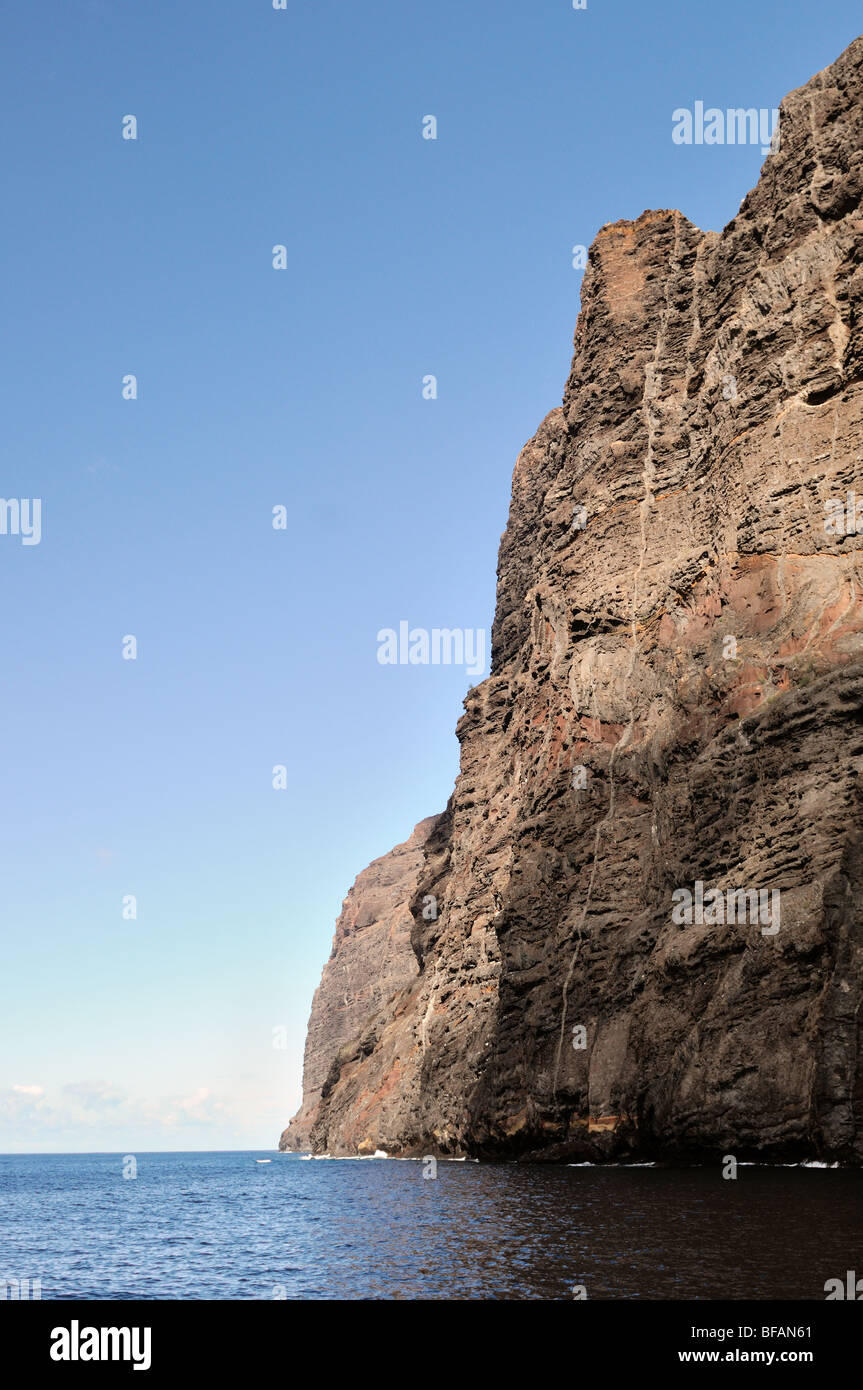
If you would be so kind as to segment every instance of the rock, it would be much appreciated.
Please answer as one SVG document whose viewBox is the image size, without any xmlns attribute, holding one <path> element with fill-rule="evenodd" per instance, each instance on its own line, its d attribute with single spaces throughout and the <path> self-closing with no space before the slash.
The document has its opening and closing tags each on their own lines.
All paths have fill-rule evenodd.
<svg viewBox="0 0 863 1390">
<path fill-rule="evenodd" d="M 409 904 L 423 860 L 422 849 L 435 823 L 434 816 L 419 823 L 408 840 L 374 862 L 360 874 L 347 895 L 336 926 L 331 955 L 314 996 L 305 1047 L 302 1106 L 280 1138 L 280 1150 L 310 1150 L 311 1131 L 317 1117 L 321 1092 L 335 1058 L 389 1003 L 393 995 L 418 975 L 418 963 L 410 942 L 412 923 Z M 378 1146 L 369 1140 L 369 1154 Z"/>
<path fill-rule="evenodd" d="M 603 227 L 591 247 L 564 401 L 548 415 L 515 464 L 509 522 L 500 547 L 491 677 L 468 693 L 459 727 L 461 770 L 447 811 L 393 855 L 401 866 L 387 918 L 375 895 L 386 857 L 360 876 L 348 900 L 311 1014 L 303 1108 L 290 1129 L 320 1152 L 356 1153 L 362 1144 L 390 1152 L 590 1160 L 619 1157 L 862 1160 L 863 1075 L 859 1039 L 863 954 L 861 787 L 863 765 L 863 537 L 825 528 L 828 500 L 863 494 L 863 39 L 857 39 L 835 63 L 781 103 L 781 148 L 767 157 L 759 183 L 721 234 L 701 232 L 677 211 L 654 211 Z M 695 887 L 780 893 L 778 920 L 672 920 L 676 893 Z M 339 1013 L 337 991 L 348 981 L 365 1002 Z M 380 967 L 388 981 L 373 999 L 367 994 Z M 440 907 L 434 920 L 422 913 L 430 894 Z M 348 909 L 368 925 L 348 932 Z"/>
</svg>

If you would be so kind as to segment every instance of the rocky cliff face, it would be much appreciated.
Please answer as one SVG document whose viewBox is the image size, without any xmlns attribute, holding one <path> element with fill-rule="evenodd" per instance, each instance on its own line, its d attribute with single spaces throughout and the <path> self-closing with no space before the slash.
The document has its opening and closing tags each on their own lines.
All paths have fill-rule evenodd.
<svg viewBox="0 0 863 1390">
<path fill-rule="evenodd" d="M 346 897 L 336 927 L 331 954 L 313 999 L 304 1057 L 302 1106 L 280 1138 L 281 1150 L 305 1150 L 311 1147 L 311 1132 L 318 1118 L 322 1092 L 333 1064 L 350 1054 L 352 1042 L 363 1033 L 367 1021 L 389 1008 L 395 995 L 413 981 L 420 970 L 411 943 L 412 921 L 410 903 L 423 862 L 423 848 L 437 820 L 433 817 L 419 823 L 408 840 L 374 862 L 360 874 Z"/>
<path fill-rule="evenodd" d="M 516 462 L 509 522 L 500 550 L 491 678 L 469 693 L 459 727 L 461 770 L 448 810 L 402 849 L 389 920 L 364 901 L 366 870 L 349 896 L 354 930 L 343 916 L 311 1015 L 304 1106 L 293 1128 L 316 1150 L 571 1158 L 654 1156 L 863 1157 L 860 1003 L 863 986 L 863 627 L 861 547 L 853 508 L 841 531 L 827 503 L 863 495 L 863 38 L 782 104 L 780 149 L 767 157 L 760 182 L 722 233 L 701 233 L 678 212 L 660 211 L 602 228 L 590 252 L 564 403 L 549 414 Z M 365 937 L 389 983 L 376 1000 L 338 1013 L 336 980 L 362 992 L 371 978 Z"/>
</svg>

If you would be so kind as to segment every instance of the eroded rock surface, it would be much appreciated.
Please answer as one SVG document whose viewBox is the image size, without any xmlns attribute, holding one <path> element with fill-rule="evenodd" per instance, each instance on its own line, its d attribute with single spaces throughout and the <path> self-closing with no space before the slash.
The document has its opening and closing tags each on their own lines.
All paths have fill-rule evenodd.
<svg viewBox="0 0 863 1390">
<path fill-rule="evenodd" d="M 316 1150 L 571 1158 L 655 1156 L 863 1157 L 860 1013 L 863 949 L 861 786 L 863 767 L 863 536 L 829 533 L 825 503 L 863 492 L 863 38 L 781 105 L 781 148 L 767 157 L 759 183 L 721 234 L 701 232 L 674 210 L 603 227 L 590 250 L 564 403 L 548 415 L 515 464 L 509 522 L 501 544 L 491 677 L 470 692 L 458 727 L 462 768 L 449 806 L 411 853 L 412 926 L 400 914 L 392 964 L 393 1000 L 375 1011 L 336 1012 L 337 983 L 370 979 L 360 931 L 338 937 L 311 1015 L 304 1108 L 297 1123 Z M 701 881 L 709 889 L 780 890 L 780 929 L 766 933 L 759 921 L 673 922 L 673 893 Z M 434 921 L 421 910 L 430 894 L 440 906 Z"/>
</svg>

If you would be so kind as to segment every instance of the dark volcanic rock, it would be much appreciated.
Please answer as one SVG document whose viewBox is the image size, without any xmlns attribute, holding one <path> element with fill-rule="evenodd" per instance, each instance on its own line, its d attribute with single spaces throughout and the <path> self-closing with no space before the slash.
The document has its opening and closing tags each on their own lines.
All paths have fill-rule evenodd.
<svg viewBox="0 0 863 1390">
<path fill-rule="evenodd" d="M 516 462 L 509 523 L 501 544 L 491 677 L 469 693 L 459 728 L 462 767 L 450 805 L 412 861 L 412 955 L 402 941 L 400 989 L 373 1017 L 335 1019 L 329 982 L 343 966 L 350 978 L 357 947 L 338 939 L 312 1012 L 303 1118 L 318 1152 L 396 1151 L 551 1157 L 668 1156 L 863 1158 L 860 1010 L 863 955 L 861 779 L 863 768 L 863 536 L 830 534 L 824 524 L 827 499 L 863 494 L 863 38 L 781 105 L 781 148 L 767 157 L 759 183 L 721 234 L 701 232 L 676 211 L 656 211 L 602 228 L 591 249 L 564 403 L 549 414 Z M 699 881 L 709 889 L 779 891 L 782 915 L 775 921 L 673 921 L 674 893 Z M 438 899 L 437 919 L 422 915 L 427 894 Z"/>
</svg>

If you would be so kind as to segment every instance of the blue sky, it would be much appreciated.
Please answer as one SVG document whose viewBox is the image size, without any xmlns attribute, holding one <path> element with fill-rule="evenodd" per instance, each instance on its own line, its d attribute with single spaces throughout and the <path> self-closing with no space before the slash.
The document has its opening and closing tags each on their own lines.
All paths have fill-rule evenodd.
<svg viewBox="0 0 863 1390">
<path fill-rule="evenodd" d="M 491 628 L 497 551 L 516 453 L 562 396 L 582 280 L 571 254 L 606 222 L 676 206 L 701 227 L 721 229 L 759 176 L 761 148 L 675 145 L 671 112 L 694 105 L 771 107 L 840 53 L 862 26 L 857 5 L 804 6 L 732 0 L 720 7 L 562 0 L 332 3 L 328 0 L 230 0 L 52 4 L 10 8 L 3 19 L 4 243 L 8 288 L 0 367 L 4 395 L 1 497 L 43 499 L 42 543 L 0 534 L 4 658 L 0 667 L 3 973 L 0 988 L 0 1151 L 271 1147 L 298 1103 L 305 1022 L 342 899 L 357 872 L 445 804 L 459 765 L 454 728 L 472 677 L 452 666 L 380 666 L 376 633 L 389 626 Z M 138 399 L 121 398 L 125 375 L 137 376 Z M 422 139 L 423 117 L 437 117 L 438 139 Z M 137 920 L 122 919 L 124 896 L 137 897 Z M 422 398 L 426 374 L 438 378 L 438 399 Z M 137 637 L 137 660 L 122 659 L 125 635 Z M 121 138 L 127 114 L 137 117 L 138 139 Z M 272 268 L 274 245 L 286 246 L 287 269 Z M 287 767 L 287 789 L 271 786 L 276 764 Z M 287 507 L 286 530 L 271 526 L 276 505 Z"/>
</svg>

